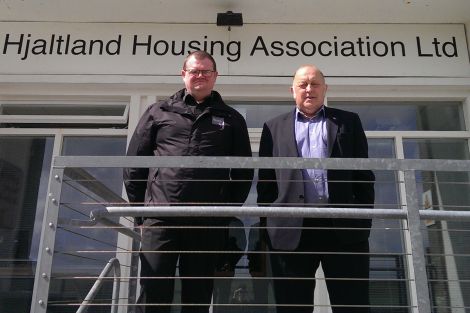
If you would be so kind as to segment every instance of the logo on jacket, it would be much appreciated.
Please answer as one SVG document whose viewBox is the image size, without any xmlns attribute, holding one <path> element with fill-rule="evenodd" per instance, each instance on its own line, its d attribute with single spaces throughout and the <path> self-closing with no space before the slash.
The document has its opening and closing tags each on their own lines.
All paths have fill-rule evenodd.
<svg viewBox="0 0 470 313">
<path fill-rule="evenodd" d="M 224 117 L 212 116 L 212 124 L 215 125 L 219 126 L 221 130 L 223 130 L 225 125 L 224 121 Z"/>
</svg>

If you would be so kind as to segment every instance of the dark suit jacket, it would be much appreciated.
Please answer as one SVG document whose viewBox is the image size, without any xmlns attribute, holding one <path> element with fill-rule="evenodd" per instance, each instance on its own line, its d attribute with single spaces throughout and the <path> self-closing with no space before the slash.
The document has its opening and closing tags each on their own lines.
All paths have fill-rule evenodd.
<svg viewBox="0 0 470 313">
<path fill-rule="evenodd" d="M 368 158 L 367 140 L 358 114 L 337 109 L 325 107 L 325 115 L 327 119 L 328 145 L 329 156 L 333 158 Z M 329 206 L 342 207 L 372 207 L 374 202 L 374 191 L 373 182 L 375 178 L 372 171 L 328 170 L 327 174 L 328 178 Z M 295 169 L 260 169 L 257 188 L 259 205 L 274 205 L 279 206 L 293 204 L 304 205 L 304 190 L 301 170 Z M 299 157 L 295 136 L 295 110 L 279 116 L 265 123 L 262 132 L 259 153 L 259 157 Z M 294 250 L 299 245 L 301 229 L 269 228 L 270 227 L 301 227 L 303 223 L 303 218 L 268 218 L 266 221 L 271 244 L 273 248 L 283 250 Z M 341 242 L 348 243 L 360 242 L 368 239 L 371 220 L 366 219 L 332 219 L 333 227 L 360 228 L 366 228 L 362 230 L 333 230 L 335 234 Z"/>
</svg>

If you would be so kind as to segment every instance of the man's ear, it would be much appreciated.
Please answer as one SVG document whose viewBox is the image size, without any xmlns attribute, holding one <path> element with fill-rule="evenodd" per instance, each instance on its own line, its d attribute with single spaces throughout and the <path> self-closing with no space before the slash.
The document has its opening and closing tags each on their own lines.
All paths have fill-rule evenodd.
<svg viewBox="0 0 470 313">
<path fill-rule="evenodd" d="M 295 98 L 295 91 L 293 87 L 290 87 L 290 91 L 293 96 L 294 100 Z"/>
<path fill-rule="evenodd" d="M 184 79 L 185 77 L 185 70 L 182 70 L 181 73 L 182 78 Z"/>
</svg>

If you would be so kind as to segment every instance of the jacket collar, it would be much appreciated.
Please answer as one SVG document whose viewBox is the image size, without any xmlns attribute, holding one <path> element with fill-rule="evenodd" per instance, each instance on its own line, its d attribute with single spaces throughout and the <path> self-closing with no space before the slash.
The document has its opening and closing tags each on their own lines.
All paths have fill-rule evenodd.
<svg viewBox="0 0 470 313">
<path fill-rule="evenodd" d="M 191 95 L 187 94 L 186 89 L 181 89 L 161 104 L 161 109 L 165 111 L 175 112 L 181 114 L 191 114 L 191 112 L 187 105 L 185 101 L 185 97 L 192 97 Z M 211 93 L 210 98 L 204 111 L 205 112 L 209 112 L 215 114 L 226 116 L 231 116 L 230 109 L 224 102 L 221 96 L 217 91 L 213 90 Z"/>
</svg>

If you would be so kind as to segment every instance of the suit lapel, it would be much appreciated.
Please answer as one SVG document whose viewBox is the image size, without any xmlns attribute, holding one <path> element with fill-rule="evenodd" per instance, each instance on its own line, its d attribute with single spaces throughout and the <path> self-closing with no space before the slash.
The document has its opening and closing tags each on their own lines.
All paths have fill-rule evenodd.
<svg viewBox="0 0 470 313">
<path fill-rule="evenodd" d="M 327 141 L 328 153 L 329 157 L 332 157 L 333 146 L 334 146 L 336 139 L 338 128 L 338 124 L 337 117 L 331 114 L 331 112 L 326 106 L 325 108 L 326 117 L 327 129 L 327 137 L 328 135 Z"/>
<path fill-rule="evenodd" d="M 296 157 L 300 156 L 299 152 L 298 152 L 296 139 L 295 134 L 295 114 L 295 110 L 289 114 L 286 115 L 284 125 L 288 126 L 287 127 L 286 132 L 286 136 L 282 136 L 282 138 L 286 138 L 286 140 L 284 144 L 286 145 L 286 149 L 288 156 Z"/>
</svg>

